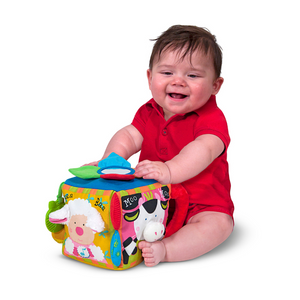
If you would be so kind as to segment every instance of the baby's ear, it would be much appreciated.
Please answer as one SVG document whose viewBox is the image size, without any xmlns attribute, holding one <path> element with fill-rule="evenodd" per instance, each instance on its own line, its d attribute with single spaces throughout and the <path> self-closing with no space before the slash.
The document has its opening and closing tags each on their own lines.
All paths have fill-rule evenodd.
<svg viewBox="0 0 300 300">
<path fill-rule="evenodd" d="M 151 90 L 152 75 L 152 72 L 149 68 L 147 71 L 147 76 L 149 88 Z"/>
<path fill-rule="evenodd" d="M 216 95 L 218 93 L 224 81 L 224 78 L 220 77 L 219 77 L 214 81 L 213 86 L 213 93 L 211 94 Z"/>
</svg>

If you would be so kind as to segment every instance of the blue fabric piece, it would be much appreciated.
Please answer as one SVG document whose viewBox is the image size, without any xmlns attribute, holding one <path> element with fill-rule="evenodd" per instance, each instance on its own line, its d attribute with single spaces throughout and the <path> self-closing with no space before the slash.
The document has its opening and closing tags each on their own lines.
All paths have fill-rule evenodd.
<svg viewBox="0 0 300 300">
<path fill-rule="evenodd" d="M 113 153 L 110 154 L 106 159 L 102 160 L 98 163 L 98 167 L 101 168 L 96 172 L 99 174 L 106 174 L 108 173 L 103 171 L 105 170 L 110 169 L 117 171 L 116 170 L 120 169 L 124 169 L 128 171 L 129 172 L 125 174 L 134 174 L 135 172 L 135 170 L 131 168 L 131 164 L 126 160 L 124 158 L 113 152 Z M 109 174 L 114 174 L 114 171 L 113 171 Z"/>
<path fill-rule="evenodd" d="M 120 236 L 118 231 L 116 230 L 113 235 L 111 241 L 110 249 L 111 259 L 113 263 L 116 267 L 119 267 L 121 263 L 122 252 L 121 245 L 121 241 Z"/>
<path fill-rule="evenodd" d="M 98 179 L 82 179 L 77 177 L 73 177 L 65 181 L 65 184 L 76 187 L 83 188 L 99 189 L 104 190 L 113 190 L 118 192 L 118 191 L 137 188 L 138 187 L 144 186 L 156 183 L 157 181 L 150 179 L 142 179 L 136 178 L 132 180 L 127 181 L 115 180 L 108 180 L 100 178 Z"/>
<path fill-rule="evenodd" d="M 120 156 L 113 152 L 113 153 L 110 154 L 106 159 L 102 160 L 98 163 L 98 167 L 99 167 L 102 169 L 113 167 L 121 167 L 130 169 L 131 168 L 131 164 L 126 160 Z"/>
</svg>

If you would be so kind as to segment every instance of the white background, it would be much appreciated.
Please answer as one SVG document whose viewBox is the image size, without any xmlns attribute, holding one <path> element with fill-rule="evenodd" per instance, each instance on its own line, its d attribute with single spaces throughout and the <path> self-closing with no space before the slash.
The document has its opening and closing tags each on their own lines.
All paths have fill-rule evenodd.
<svg viewBox="0 0 300 300">
<path fill-rule="evenodd" d="M 0 293 L 8 299 L 19 299 L 24 296 L 49 296 L 57 298 L 130 298 L 186 299 L 193 297 L 204 299 L 272 299 L 275 295 L 279 299 L 299 299 L 299 144 L 299 30 L 298 1 L 221 1 L 157 0 L 146 1 L 15 1 L 1 1 L 0 10 L 1 187 L 1 271 L 2 275 Z M 161 264 L 154 268 L 147 268 L 142 264 L 135 268 L 124 272 L 114 272 L 85 265 L 61 256 L 61 246 L 53 241 L 44 224 L 48 201 L 55 200 L 59 184 L 70 176 L 68 169 L 100 158 L 110 138 L 119 128 L 130 123 L 136 110 L 151 97 L 147 84 L 146 71 L 153 42 L 149 42 L 175 23 L 207 27 L 216 36 L 224 54 L 223 75 L 225 82 L 217 98 L 219 105 L 227 117 L 232 141 L 229 150 L 229 159 L 233 198 L 235 205 L 235 230 L 227 241 L 207 255 L 187 262 Z M 135 156 L 130 161 L 134 167 L 137 160 Z"/>
</svg>

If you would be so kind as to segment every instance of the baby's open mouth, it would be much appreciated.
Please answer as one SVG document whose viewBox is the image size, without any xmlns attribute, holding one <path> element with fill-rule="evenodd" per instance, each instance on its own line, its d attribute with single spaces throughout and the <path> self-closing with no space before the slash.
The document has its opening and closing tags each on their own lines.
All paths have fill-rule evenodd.
<svg viewBox="0 0 300 300">
<path fill-rule="evenodd" d="M 175 93 L 169 93 L 169 96 L 174 99 L 183 99 L 187 97 L 187 95 Z"/>
</svg>

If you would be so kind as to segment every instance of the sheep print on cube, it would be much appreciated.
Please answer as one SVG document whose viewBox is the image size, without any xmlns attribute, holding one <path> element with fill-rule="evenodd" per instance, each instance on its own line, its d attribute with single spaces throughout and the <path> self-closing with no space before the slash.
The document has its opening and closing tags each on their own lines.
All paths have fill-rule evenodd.
<svg viewBox="0 0 300 300">
<path fill-rule="evenodd" d="M 98 167 L 89 166 L 69 170 L 75 177 L 68 179 L 60 185 L 57 200 L 49 202 L 49 207 L 46 217 L 46 225 L 52 236 L 58 243 L 62 243 L 62 253 L 66 256 L 84 263 L 102 268 L 114 270 L 123 270 L 131 268 L 142 262 L 142 254 L 138 246 L 139 241 L 144 240 L 151 242 L 159 240 L 176 232 L 183 224 L 188 204 L 188 195 L 181 185 L 162 185 L 154 180 L 147 180 L 133 177 L 134 171 L 128 162 L 114 153 L 105 160 L 99 163 Z M 171 198 L 175 205 L 175 212 L 172 218 L 168 220 L 168 209 Z"/>
</svg>

